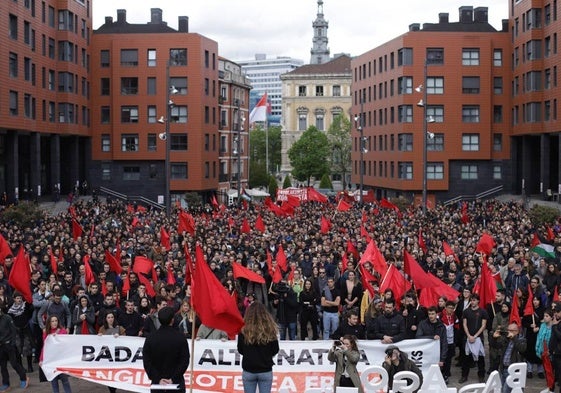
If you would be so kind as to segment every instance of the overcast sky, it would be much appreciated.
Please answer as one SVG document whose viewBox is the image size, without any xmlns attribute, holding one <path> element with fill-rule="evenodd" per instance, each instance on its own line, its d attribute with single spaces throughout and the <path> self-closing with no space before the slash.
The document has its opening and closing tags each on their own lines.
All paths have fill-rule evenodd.
<svg viewBox="0 0 561 393">
<path fill-rule="evenodd" d="M 312 25 L 317 13 L 317 0 L 156 0 L 93 0 L 93 24 L 95 30 L 104 23 L 105 16 L 111 16 L 116 19 L 118 9 L 126 9 L 128 23 L 147 23 L 150 19 L 150 8 L 162 8 L 164 21 L 176 29 L 178 16 L 189 16 L 189 31 L 199 33 L 218 42 L 220 55 L 234 61 L 252 59 L 255 53 L 266 53 L 268 57 L 289 56 L 309 62 L 313 34 Z M 508 19 L 508 0 L 480 0 L 476 3 L 471 3 L 467 0 L 324 0 L 324 17 L 329 22 L 328 37 L 331 54 L 344 52 L 356 56 L 382 44 L 406 32 L 410 23 L 438 23 L 438 13 L 447 12 L 452 23 L 458 21 L 459 6 L 488 7 L 489 21 L 496 29 L 501 30 L 501 19 Z"/>
</svg>

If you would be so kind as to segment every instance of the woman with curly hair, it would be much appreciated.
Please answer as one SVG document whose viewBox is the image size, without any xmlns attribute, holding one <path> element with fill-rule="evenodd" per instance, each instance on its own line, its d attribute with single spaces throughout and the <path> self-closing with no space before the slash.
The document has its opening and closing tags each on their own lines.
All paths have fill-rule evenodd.
<svg viewBox="0 0 561 393">
<path fill-rule="evenodd" d="M 253 302 L 247 309 L 245 313 L 244 320 L 245 324 L 238 336 L 237 350 L 242 356 L 242 379 L 244 387 L 244 393 L 255 393 L 258 385 L 260 393 L 270 393 L 272 386 L 273 376 L 272 372 L 273 358 L 279 351 L 278 328 L 274 319 L 263 304 L 258 302 Z"/>
</svg>

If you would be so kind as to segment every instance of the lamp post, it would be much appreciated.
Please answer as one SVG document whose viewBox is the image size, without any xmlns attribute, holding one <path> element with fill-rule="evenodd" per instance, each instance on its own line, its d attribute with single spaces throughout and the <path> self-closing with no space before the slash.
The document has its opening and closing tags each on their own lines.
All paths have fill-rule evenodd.
<svg viewBox="0 0 561 393">
<path fill-rule="evenodd" d="M 355 115 L 354 121 L 360 136 L 360 142 L 359 146 L 360 150 L 360 160 L 359 183 L 359 203 L 362 204 L 363 200 L 364 176 L 364 153 L 367 152 L 365 144 L 365 138 L 363 135 L 363 101 L 362 94 L 360 94 L 360 114 Z"/>
<path fill-rule="evenodd" d="M 237 111 L 237 125 L 238 123 L 237 132 L 237 165 L 237 185 L 238 195 L 237 204 L 239 208 L 241 201 L 241 149 L 242 145 L 241 136 L 241 132 L 243 129 L 243 124 L 245 121 L 245 117 L 242 116 L 241 109 L 240 101 L 236 98 L 235 104 Z"/>
</svg>

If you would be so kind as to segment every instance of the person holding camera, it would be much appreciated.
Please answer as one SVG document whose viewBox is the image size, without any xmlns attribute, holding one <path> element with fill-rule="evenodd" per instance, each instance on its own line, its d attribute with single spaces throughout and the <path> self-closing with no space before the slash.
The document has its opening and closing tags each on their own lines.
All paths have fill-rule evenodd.
<svg viewBox="0 0 561 393">
<path fill-rule="evenodd" d="M 354 387 L 358 388 L 359 393 L 364 393 L 364 392 L 356 366 L 360 358 L 360 353 L 358 349 L 356 336 L 352 335 L 345 335 L 339 340 L 334 341 L 333 345 L 328 352 L 328 360 L 335 363 L 334 391 L 338 386 L 345 387 Z"/>
<path fill-rule="evenodd" d="M 385 351 L 385 358 L 382 367 L 388 372 L 388 390 L 393 389 L 393 380 L 396 373 L 403 371 L 410 371 L 415 373 L 419 378 L 420 383 L 419 386 L 422 386 L 423 380 L 422 372 L 416 364 L 408 358 L 406 353 L 400 351 L 398 347 L 394 345 L 389 345 Z"/>
<path fill-rule="evenodd" d="M 296 340 L 297 324 L 297 317 L 299 309 L 299 306 L 296 294 L 288 284 L 284 278 L 279 283 L 273 286 L 273 293 L 274 297 L 273 301 L 273 305 L 276 309 L 277 322 L 279 326 L 280 340 L 286 340 L 286 332 L 288 328 L 288 336 L 289 340 Z"/>
<path fill-rule="evenodd" d="M 494 341 L 489 343 L 499 350 L 500 357 L 499 370 L 501 374 L 501 378 L 503 385 L 502 393 L 510 393 L 511 389 L 505 382 L 508 375 L 508 368 L 511 364 L 525 362 L 524 354 L 527 348 L 527 341 L 523 334 L 520 334 L 520 327 L 515 323 L 509 323 L 506 333 L 499 329 L 495 330 L 493 334 Z"/>
</svg>

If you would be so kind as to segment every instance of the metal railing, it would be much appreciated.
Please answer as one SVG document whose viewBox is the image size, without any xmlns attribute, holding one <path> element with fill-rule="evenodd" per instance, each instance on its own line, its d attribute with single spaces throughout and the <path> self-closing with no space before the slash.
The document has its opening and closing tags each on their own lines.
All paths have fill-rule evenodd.
<svg viewBox="0 0 561 393">
<path fill-rule="evenodd" d="M 154 201 L 139 195 L 127 195 L 105 187 L 101 186 L 98 189 L 100 193 L 119 199 L 125 202 L 135 201 L 140 202 L 145 205 L 150 206 L 156 209 L 162 210 L 165 209 L 165 205 L 160 204 Z"/>
<path fill-rule="evenodd" d="M 461 195 L 443 202 L 443 206 L 447 206 L 451 204 L 458 203 L 459 201 L 468 200 L 484 199 L 499 193 L 503 191 L 503 185 L 498 186 L 474 195 Z"/>
</svg>

